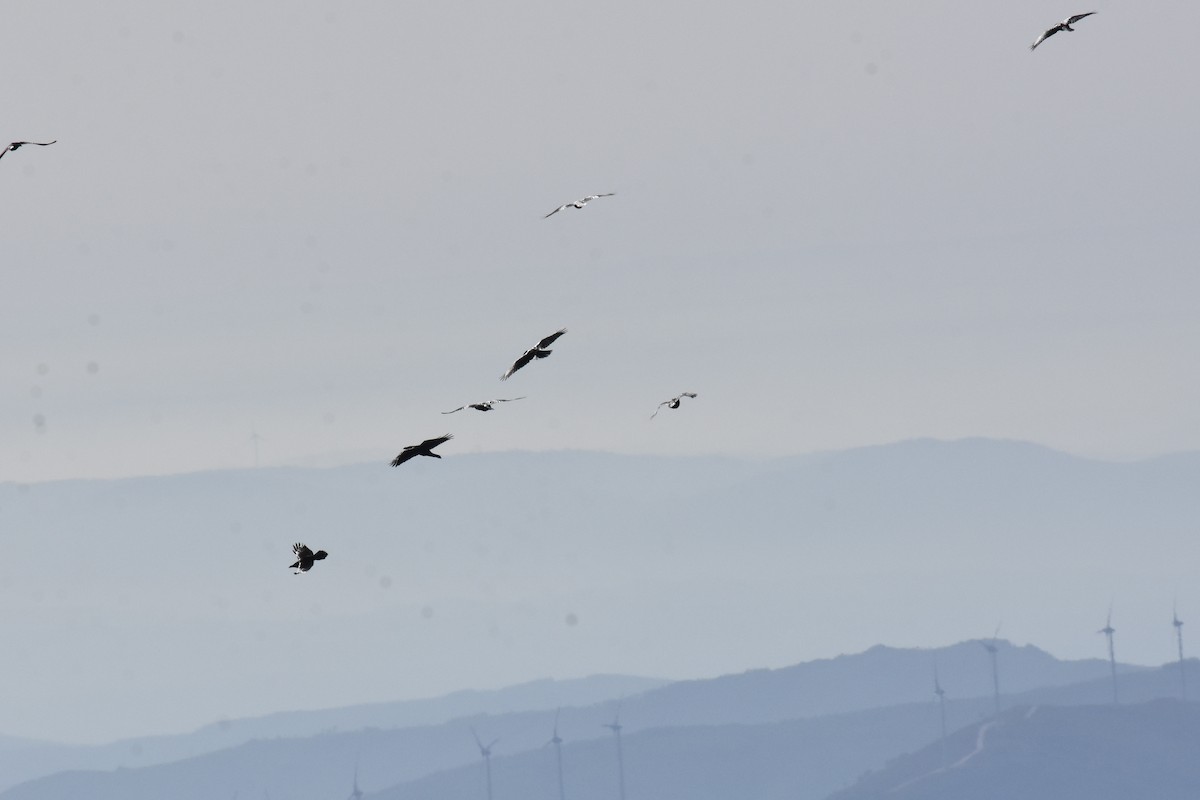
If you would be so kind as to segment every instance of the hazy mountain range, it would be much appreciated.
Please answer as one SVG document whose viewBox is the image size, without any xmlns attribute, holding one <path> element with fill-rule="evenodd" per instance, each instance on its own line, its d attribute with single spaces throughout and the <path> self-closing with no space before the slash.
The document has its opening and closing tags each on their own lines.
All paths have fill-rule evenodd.
<svg viewBox="0 0 1200 800">
<path fill-rule="evenodd" d="M 977 641 L 931 651 L 874 648 L 866 653 L 775 670 L 760 670 L 708 680 L 667 685 L 608 703 L 563 709 L 558 720 L 572 797 L 605 799 L 615 792 L 612 735 L 602 726 L 619 712 L 624 734 L 628 782 L 643 796 L 719 798 L 741 785 L 744 797 L 818 799 L 902 753 L 920 748 L 937 737 L 937 708 L 932 702 L 932 664 L 936 661 L 944 686 L 970 686 L 981 672 L 990 686 L 990 664 Z M 472 731 L 486 741 L 497 739 L 493 766 L 498 798 L 553 796 L 551 751 L 545 747 L 556 718 L 552 710 L 491 715 L 479 714 L 437 725 L 324 733 L 311 737 L 263 739 L 173 763 L 103 772 L 65 772 L 16 786 L 0 796 L 8 800 L 57 800 L 71 797 L 176 798 L 260 796 L 265 789 L 274 796 L 306 800 L 343 795 L 357 766 L 363 788 L 382 791 L 380 797 L 478 798 L 482 790 L 479 758 Z M 1059 694 L 1068 702 L 1091 699 L 1078 686 L 1103 685 L 1107 665 L 1100 661 L 1062 662 L 1033 647 L 1016 648 L 999 641 L 1002 677 L 1051 698 Z M 1178 691 L 1177 668 L 1124 670 L 1120 680 L 1131 696 L 1170 696 Z M 992 714 L 992 698 L 954 694 L 948 705 L 949 724 L 957 728 Z M 1030 692 L 1003 696 L 1004 705 L 1029 702 Z M 689 719 L 678 718 L 683 708 L 694 708 Z"/>
<path fill-rule="evenodd" d="M 26 690 L 10 700 L 5 734 L 94 742 L 191 729 L 215 718 L 245 718 L 296 707 L 340 707 L 388 697 L 430 697 L 465 686 L 498 687 L 545 675 L 576 676 L 605 672 L 695 679 L 743 669 L 747 663 L 778 666 L 898 640 L 928 645 L 988 635 L 1002 619 L 1006 636 L 1059 643 L 1068 657 L 1105 654 L 1096 632 L 1113 602 L 1120 658 L 1152 664 L 1171 658 L 1170 600 L 1194 581 L 1193 564 L 1199 563 L 1200 456 L 1189 454 L 1133 463 L 1101 463 L 1014 441 L 921 441 L 770 461 L 626 456 L 579 452 L 455 455 L 389 468 L 383 456 L 378 463 L 327 469 L 261 469 L 120 480 L 0 486 L 0 526 L 19 535 L 6 537 L 0 587 L 6 610 L 0 667 Z M 308 575 L 292 578 L 286 569 L 296 539 L 332 553 Z M 86 653 L 87 671 L 46 667 L 77 663 Z"/>
<path fill-rule="evenodd" d="M 0 790 L 32 778 L 65 770 L 104 770 L 139 767 L 190 758 L 212 751 L 230 748 L 252 740 L 305 737 L 336 732 L 431 726 L 472 715 L 550 710 L 565 706 L 582 706 L 635 694 L 666 684 L 666 680 L 606 675 L 566 681 L 541 680 L 493 691 L 460 691 L 442 697 L 420 700 L 369 704 L 331 709 L 283 712 L 256 718 L 223 720 L 183 735 L 139 737 L 96 746 L 63 745 L 6 738 L 0 740 Z"/>
</svg>

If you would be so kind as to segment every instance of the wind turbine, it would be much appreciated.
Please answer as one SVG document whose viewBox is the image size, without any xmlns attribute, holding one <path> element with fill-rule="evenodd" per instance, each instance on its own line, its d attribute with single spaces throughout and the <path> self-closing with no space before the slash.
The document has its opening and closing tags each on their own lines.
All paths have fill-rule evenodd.
<svg viewBox="0 0 1200 800">
<path fill-rule="evenodd" d="M 561 748 L 563 740 L 559 735 L 558 730 L 558 723 L 560 710 L 556 710 L 555 719 L 552 738 L 543 747 L 547 745 L 553 744 L 556 752 L 557 770 L 557 774 L 559 793 L 559 800 L 565 800 L 565 794 Z"/>
<path fill-rule="evenodd" d="M 980 641 L 981 644 L 989 654 L 991 660 L 994 695 L 994 705 L 996 714 L 1000 714 L 1000 692 L 998 674 L 998 665 L 997 661 L 998 649 L 997 645 L 998 635 L 1001 626 L 999 623 L 990 641 Z"/>
<path fill-rule="evenodd" d="M 1183 648 L 1182 631 L 1183 623 L 1178 617 L 1174 602 L 1173 605 L 1173 624 L 1177 641 L 1181 688 L 1181 697 L 1185 702 L 1187 698 L 1186 675 Z"/>
<path fill-rule="evenodd" d="M 619 783 L 619 800 L 625 800 L 626 795 L 625 790 L 625 780 L 623 764 L 623 755 L 621 734 L 622 726 L 619 721 L 620 706 L 618 705 L 613 722 L 601 726 L 608 728 L 613 731 L 616 741 Z"/>
<path fill-rule="evenodd" d="M 1115 631 L 1111 624 L 1111 605 L 1106 622 L 1106 626 L 1097 632 L 1106 636 L 1108 647 L 1113 689 L 1113 700 L 1114 704 L 1118 704 L 1117 678 L 1113 635 Z"/>
<path fill-rule="evenodd" d="M 937 666 L 935 661 L 934 670 L 934 692 L 938 699 L 940 714 L 941 736 L 941 748 L 943 769 L 947 764 L 947 733 L 945 703 L 945 691 L 940 685 Z"/>
<path fill-rule="evenodd" d="M 498 738 L 494 740 L 485 746 L 479 738 L 474 728 L 472 726 L 471 731 L 481 755 L 485 763 L 487 800 L 492 800 L 492 777 L 490 765 L 491 749 L 499 740 Z"/>
<path fill-rule="evenodd" d="M 259 468 L 259 443 L 265 440 L 257 433 L 256 429 L 252 428 L 252 432 L 248 440 L 248 442 L 252 444 L 254 457 L 254 467 Z"/>
<path fill-rule="evenodd" d="M 347 800 L 361 800 L 364 794 L 358 786 L 357 781 L 358 764 L 356 762 L 354 774 L 353 789 L 351 794 Z"/>
</svg>

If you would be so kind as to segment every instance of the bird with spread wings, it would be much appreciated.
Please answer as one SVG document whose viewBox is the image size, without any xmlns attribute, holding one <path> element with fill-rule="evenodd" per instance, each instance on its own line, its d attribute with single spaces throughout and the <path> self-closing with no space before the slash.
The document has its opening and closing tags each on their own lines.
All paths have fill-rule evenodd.
<svg viewBox="0 0 1200 800">
<path fill-rule="evenodd" d="M 525 399 L 525 396 L 514 398 L 500 398 L 487 401 L 466 404 L 455 409 L 440 413 L 445 414 L 451 414 L 468 408 L 485 412 L 493 410 L 493 406 L 497 403 L 508 402 Z"/>
<path fill-rule="evenodd" d="M 544 218 L 547 218 L 565 209 L 570 208 L 582 209 L 589 202 L 598 198 L 614 196 L 616 193 L 604 193 L 602 194 L 592 195 L 586 196 L 578 200 L 564 204 L 547 214 Z"/>
<path fill-rule="evenodd" d="M 567 328 L 563 328 L 545 337 L 521 355 L 499 379 L 506 380 L 533 360 L 547 358 L 552 352 L 548 347 L 561 336 L 567 332 Z"/>
<path fill-rule="evenodd" d="M 396 467 L 417 456 L 425 456 L 435 458 L 442 458 L 431 450 L 442 444 L 453 438 L 453 434 L 446 434 L 440 437 L 428 439 L 418 444 L 407 446 L 391 461 L 391 466 Z"/>
<path fill-rule="evenodd" d="M 57 139 L 52 141 L 43 143 L 44 142 L 17 141 L 9 143 L 7 147 L 0 151 L 0 159 L 8 152 L 17 150 L 21 147 L 27 145 L 47 146 L 56 143 Z"/>
<path fill-rule="evenodd" d="M 692 392 L 685 392 L 659 404 L 655 411 L 651 415 L 651 419 L 655 418 L 664 405 L 671 409 L 676 409 L 680 407 L 682 398 L 696 398 L 698 395 Z"/>
<path fill-rule="evenodd" d="M 1073 15 L 1042 33 L 1033 43 L 1030 47 L 1031 51 L 1035 49 L 1048 38 L 1061 31 L 1067 31 L 1072 32 L 1075 30 L 1071 26 L 1086 17 L 1094 14 L 1097 12 L 1089 12 L 1081 14 Z"/>
<path fill-rule="evenodd" d="M 298 570 L 295 574 L 299 574 L 309 571 L 317 560 L 324 560 L 328 555 L 326 551 L 320 550 L 314 553 L 307 545 L 298 542 L 293 545 L 293 552 L 297 559 L 289 568 Z"/>
</svg>

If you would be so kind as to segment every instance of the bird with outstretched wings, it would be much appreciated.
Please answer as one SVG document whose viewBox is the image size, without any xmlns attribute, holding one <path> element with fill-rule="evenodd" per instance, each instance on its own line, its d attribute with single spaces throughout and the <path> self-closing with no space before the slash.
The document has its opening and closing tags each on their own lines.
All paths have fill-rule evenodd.
<svg viewBox="0 0 1200 800">
<path fill-rule="evenodd" d="M 614 196 L 616 193 L 602 193 L 604 194 L 589 195 L 577 200 L 562 205 L 545 215 L 545 219 L 567 208 L 583 209 L 586 204 L 595 199 L 606 197 Z"/>
<path fill-rule="evenodd" d="M 654 419 L 664 405 L 672 410 L 679 408 L 681 404 L 682 398 L 696 398 L 698 395 L 692 392 L 684 392 L 666 401 L 661 402 L 649 418 Z"/>
<path fill-rule="evenodd" d="M 453 435 L 448 433 L 440 437 L 425 440 L 418 444 L 407 446 L 391 461 L 391 466 L 396 467 L 417 456 L 423 456 L 435 458 L 441 458 L 441 456 L 433 452 L 432 449 L 452 439 Z"/>
<path fill-rule="evenodd" d="M 501 377 L 500 380 L 505 380 L 534 360 L 548 357 L 552 352 L 549 348 L 559 337 L 567 332 L 567 328 L 563 328 L 545 337 L 532 347 L 524 352 Z"/>
<path fill-rule="evenodd" d="M 328 555 L 326 551 L 320 550 L 314 553 L 307 545 L 298 542 L 293 545 L 293 552 L 297 559 L 289 568 L 299 570 L 293 574 L 298 574 L 309 571 L 317 560 L 324 560 Z"/>
<path fill-rule="evenodd" d="M 0 159 L 8 152 L 17 150 L 21 147 L 27 145 L 47 146 L 56 143 L 57 139 L 50 142 L 17 141 L 9 143 L 3 150 L 0 150 Z"/>
<path fill-rule="evenodd" d="M 1045 31 L 1036 39 L 1030 47 L 1031 51 L 1036 49 L 1040 44 L 1050 37 L 1061 31 L 1074 31 L 1073 25 L 1084 18 L 1097 12 L 1087 12 L 1071 16 L 1056 25 Z"/>
<path fill-rule="evenodd" d="M 491 400 L 465 404 L 455 409 L 440 413 L 445 414 L 452 414 L 468 408 L 485 412 L 493 410 L 493 406 L 497 403 L 510 402 L 525 399 L 525 396 L 514 398 L 499 398 Z"/>
</svg>

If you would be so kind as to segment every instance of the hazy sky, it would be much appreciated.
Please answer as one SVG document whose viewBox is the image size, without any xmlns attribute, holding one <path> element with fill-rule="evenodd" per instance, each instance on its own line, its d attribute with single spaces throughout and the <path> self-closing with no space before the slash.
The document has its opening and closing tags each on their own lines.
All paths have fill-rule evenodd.
<svg viewBox="0 0 1200 800">
<path fill-rule="evenodd" d="M 1031 53 L 1027 46 L 1045 28 L 1081 8 L 1021 0 L 999 5 L 929 2 L 516 2 L 68 2 L 6 7 L 0 32 L 0 140 L 59 140 L 6 155 L 0 163 L 0 482 L 147 475 L 253 465 L 256 431 L 262 465 L 386 462 L 404 445 L 452 430 L 446 455 L 519 449 L 773 456 L 923 437 L 1003 437 L 1034 441 L 1077 454 L 1122 459 L 1200 448 L 1198 275 L 1200 104 L 1194 103 L 1200 6 L 1183 2 L 1097 2 L 1098 14 Z M 771 592 L 752 596 L 734 582 L 693 592 L 719 609 L 770 609 Z M 497 377 L 531 343 L 565 325 L 553 356 L 501 383 Z M 256 555 L 276 569 L 292 530 L 255 530 Z M 468 401 L 528 395 L 493 413 L 438 414 Z M 701 396 L 681 410 L 647 420 L 658 402 L 687 389 Z M 556 205 L 599 191 L 617 195 L 543 219 Z M 589 660 L 596 669 L 630 669 L 619 654 Z M 754 650 L 761 662 L 783 663 L 795 650 Z M 943 632 L 909 631 L 916 643 L 944 644 Z M 530 661 L 510 677 L 535 677 L 542 665 Z M 247 711 L 233 701 L 213 714 Z"/>
<path fill-rule="evenodd" d="M 456 429 L 453 452 L 579 447 L 634 452 L 794 453 L 922 436 L 1008 435 L 1087 454 L 1129 457 L 1200 447 L 1195 258 L 1200 107 L 1186 100 L 1198 65 L 1191 40 L 1200 12 L 1192 3 L 1098 3 L 1099 13 L 1030 54 L 1035 34 L 1074 9 L 1026 1 L 973 9 L 951 2 L 564 3 L 546 2 L 342 2 L 25 4 L 6 10 L 0 45 L 6 78 L 0 139 L 59 139 L 52 148 L 25 148 L 0 160 L 0 320 L 0 480 L 150 474 L 252 464 L 251 430 L 259 432 L 263 464 L 389 458 L 402 443 Z M 470 400 L 520 394 L 531 400 L 504 421 L 437 415 Z M 534 340 L 566 325 L 554 357 L 501 384 L 496 377 Z M 657 402 L 686 389 L 701 393 L 686 426 L 645 421 Z M 618 195 L 544 220 L 549 209 L 590 192 Z"/>
</svg>

